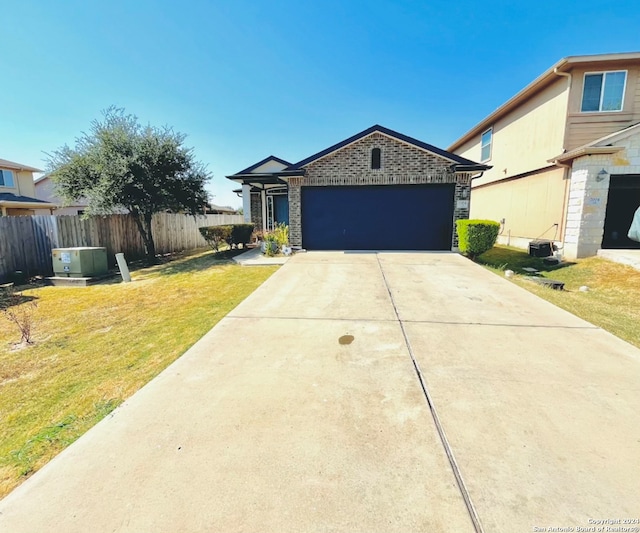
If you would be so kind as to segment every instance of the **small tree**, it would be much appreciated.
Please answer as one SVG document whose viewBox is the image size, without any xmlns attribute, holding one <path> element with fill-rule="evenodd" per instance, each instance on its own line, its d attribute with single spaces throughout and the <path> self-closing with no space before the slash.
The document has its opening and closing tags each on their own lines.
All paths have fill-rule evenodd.
<svg viewBox="0 0 640 533">
<path fill-rule="evenodd" d="M 185 135 L 174 131 L 168 127 L 160 128 L 140 125 L 136 117 L 125 113 L 124 109 L 111 107 L 103 112 L 103 120 L 93 120 L 88 133 L 82 133 L 72 149 L 66 145 L 50 154 L 48 164 L 51 177 L 59 194 L 68 202 L 84 197 L 88 200 L 87 214 L 106 214 L 126 208 L 134 219 L 144 243 L 148 258 L 153 261 L 156 256 L 151 224 L 153 214 L 164 211 L 185 212 L 194 215 L 201 212 L 207 201 L 207 194 L 204 187 L 210 176 L 203 165 L 195 160 L 192 149 L 183 146 Z"/>
<path fill-rule="evenodd" d="M 28 298 L 15 291 L 13 287 L 8 287 L 0 291 L 0 312 L 5 318 L 17 328 L 21 335 L 21 344 L 33 344 L 33 328 L 35 321 L 35 313 L 37 306 L 37 302 L 33 299 Z"/>
</svg>

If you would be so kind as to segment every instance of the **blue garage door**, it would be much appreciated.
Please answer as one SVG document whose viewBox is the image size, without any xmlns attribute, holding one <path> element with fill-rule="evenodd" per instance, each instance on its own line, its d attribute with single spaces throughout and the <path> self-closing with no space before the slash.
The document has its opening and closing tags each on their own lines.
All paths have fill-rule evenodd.
<svg viewBox="0 0 640 533">
<path fill-rule="evenodd" d="M 454 192 L 454 184 L 438 185 L 356 186 L 322 187 L 302 187 L 302 244 L 305 249 L 314 250 L 451 250 Z"/>
</svg>

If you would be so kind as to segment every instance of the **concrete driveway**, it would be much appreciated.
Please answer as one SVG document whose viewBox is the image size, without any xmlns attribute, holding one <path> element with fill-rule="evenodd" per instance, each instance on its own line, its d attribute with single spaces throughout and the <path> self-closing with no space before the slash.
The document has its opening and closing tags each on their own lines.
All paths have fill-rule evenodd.
<svg viewBox="0 0 640 533">
<path fill-rule="evenodd" d="M 621 527 L 596 521 L 636 519 L 640 516 L 640 351 L 603 331 L 560 310 L 457 255 L 444 253 L 304 253 L 294 257 L 174 364 L 0 503 L 0 532 L 403 532 L 474 532 L 580 531 L 577 527 Z"/>
</svg>

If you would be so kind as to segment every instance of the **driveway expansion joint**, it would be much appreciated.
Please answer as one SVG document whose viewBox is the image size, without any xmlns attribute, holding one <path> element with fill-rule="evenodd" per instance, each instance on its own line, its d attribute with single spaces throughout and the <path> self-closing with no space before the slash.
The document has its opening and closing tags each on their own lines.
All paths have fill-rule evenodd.
<svg viewBox="0 0 640 533">
<path fill-rule="evenodd" d="M 392 293 L 378 255 L 376 254 L 378 265 L 399 325 L 410 357 L 419 382 L 426 401 L 448 460 L 452 469 L 455 479 L 476 533 L 485 533 L 472 501 L 449 442 L 446 436 L 435 406 L 415 356 L 402 319 L 401 319 Z"/>
<path fill-rule="evenodd" d="M 360 318 L 334 317 L 336 318 L 326 317 L 290 316 L 256 315 L 257 316 L 233 315 L 229 314 L 225 318 L 246 320 L 245 319 L 255 320 L 259 319 L 282 320 L 309 321 L 338 322 L 342 321 L 347 322 L 368 322 L 391 323 L 397 323 L 397 320 L 393 319 L 370 318 L 366 317 Z"/>
</svg>

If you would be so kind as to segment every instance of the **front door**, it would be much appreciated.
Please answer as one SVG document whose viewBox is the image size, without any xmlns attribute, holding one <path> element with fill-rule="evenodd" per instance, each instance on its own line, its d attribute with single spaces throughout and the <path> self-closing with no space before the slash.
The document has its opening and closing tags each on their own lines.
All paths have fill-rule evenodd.
<svg viewBox="0 0 640 533">
<path fill-rule="evenodd" d="M 288 197 L 286 194 L 274 195 L 274 217 L 276 223 L 283 223 L 289 226 L 289 212 Z"/>
<path fill-rule="evenodd" d="M 288 194 L 275 194 L 273 195 L 267 195 L 266 199 L 267 203 L 267 220 L 266 229 L 270 231 L 278 224 L 282 223 L 288 225 L 289 225 L 289 215 Z"/>
<path fill-rule="evenodd" d="M 621 249 L 640 248 L 640 243 L 630 240 L 627 236 L 635 211 L 640 207 L 640 175 L 611 175 L 606 211 L 602 248 L 609 249 Z"/>
</svg>

